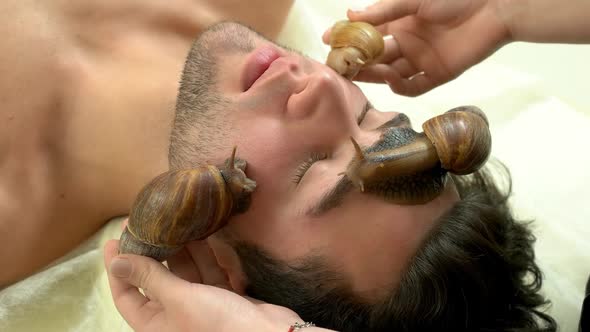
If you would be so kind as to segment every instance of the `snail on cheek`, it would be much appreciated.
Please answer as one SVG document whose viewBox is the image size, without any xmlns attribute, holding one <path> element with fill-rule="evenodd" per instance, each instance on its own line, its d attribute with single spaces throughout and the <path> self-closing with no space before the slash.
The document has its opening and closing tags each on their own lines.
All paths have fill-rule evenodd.
<svg viewBox="0 0 590 332">
<path fill-rule="evenodd" d="M 224 227 L 233 215 L 245 212 L 249 208 L 251 196 L 257 184 L 246 176 L 246 162 L 235 157 L 236 147 L 231 156 L 221 167 L 209 165 L 193 169 L 170 171 L 159 175 L 146 185 L 140 192 L 132 206 L 127 227 L 120 237 L 119 250 L 120 254 L 129 253 L 151 257 L 163 262 L 191 241 L 202 240 Z"/>
<path fill-rule="evenodd" d="M 236 148 L 223 166 L 208 165 L 194 169 L 166 172 L 155 178 L 142 189 L 132 207 L 127 227 L 121 236 L 119 252 L 149 256 L 162 262 L 191 241 L 204 239 L 226 225 L 231 217 L 249 209 L 251 195 L 257 184 L 246 176 L 246 161 L 235 159 Z M 475 107 L 469 106 L 455 109 L 424 123 L 423 132 L 408 144 L 384 151 L 366 152 L 353 140 L 356 155 L 342 174 L 363 192 L 380 196 L 395 204 L 423 204 L 438 196 L 441 192 L 425 190 L 418 195 L 407 196 L 389 189 L 400 179 L 409 178 L 423 172 L 449 172 L 457 174 L 467 174 L 477 171 L 488 159 L 491 149 L 491 138 L 485 114 Z M 350 26 L 336 26 L 332 32 L 333 52 L 329 55 L 328 64 L 343 76 L 352 79 L 362 66 L 369 65 L 383 53 L 383 39 L 363 23 Z M 364 39 L 377 40 L 376 45 L 368 50 L 361 43 Z M 344 37 L 339 37 L 344 30 Z"/>
</svg>

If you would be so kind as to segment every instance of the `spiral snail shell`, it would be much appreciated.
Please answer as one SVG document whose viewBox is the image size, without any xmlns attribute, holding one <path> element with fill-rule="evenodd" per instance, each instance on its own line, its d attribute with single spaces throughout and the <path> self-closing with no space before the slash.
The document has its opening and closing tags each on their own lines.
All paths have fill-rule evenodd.
<svg viewBox="0 0 590 332">
<path fill-rule="evenodd" d="M 221 168 L 209 165 L 193 169 L 172 171 L 161 174 L 148 183 L 140 192 L 132 206 L 127 227 L 120 236 L 119 253 L 129 253 L 147 256 L 161 261 L 165 260 L 190 241 L 204 239 L 224 226 L 232 215 L 243 212 L 249 207 L 250 197 L 257 184 L 245 175 L 246 161 L 235 159 L 235 147 L 231 156 Z"/>
<path fill-rule="evenodd" d="M 487 118 L 481 110 L 474 106 L 463 106 L 451 110 L 443 114 L 427 120 L 422 127 L 424 132 L 419 134 L 411 143 L 388 150 L 366 153 L 361 148 L 355 140 L 351 138 L 356 154 L 344 173 L 353 184 L 359 187 L 361 191 L 382 190 L 383 183 L 392 179 L 413 175 L 439 169 L 458 175 L 463 175 L 473 173 L 482 167 L 488 159 L 491 152 L 491 135 Z M 436 197 L 440 192 L 438 187 L 431 190 L 423 190 L 420 197 L 397 194 L 390 195 L 390 201 L 401 204 L 416 204 L 426 202 Z"/>
<path fill-rule="evenodd" d="M 340 74 L 348 79 L 352 79 L 359 71 L 363 67 L 370 64 L 383 54 L 384 48 L 384 43 L 382 35 L 370 24 L 363 22 L 351 22 L 346 20 L 337 22 L 332 28 L 330 35 L 330 41 L 331 50 L 327 57 L 326 64 Z"/>
</svg>

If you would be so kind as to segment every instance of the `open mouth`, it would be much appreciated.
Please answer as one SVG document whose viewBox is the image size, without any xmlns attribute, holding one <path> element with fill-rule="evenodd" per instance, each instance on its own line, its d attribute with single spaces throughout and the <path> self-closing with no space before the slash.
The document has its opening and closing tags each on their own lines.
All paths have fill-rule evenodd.
<svg viewBox="0 0 590 332">
<path fill-rule="evenodd" d="M 252 85 L 259 79 L 275 60 L 281 57 L 281 55 L 275 47 L 269 45 L 258 48 L 247 60 L 244 71 L 242 77 L 243 91 L 249 90 Z"/>
</svg>

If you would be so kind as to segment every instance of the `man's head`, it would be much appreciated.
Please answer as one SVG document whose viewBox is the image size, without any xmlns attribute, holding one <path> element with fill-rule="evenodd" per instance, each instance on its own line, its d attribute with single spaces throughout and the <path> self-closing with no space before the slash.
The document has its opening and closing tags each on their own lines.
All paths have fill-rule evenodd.
<svg viewBox="0 0 590 332">
<path fill-rule="evenodd" d="M 220 164 L 237 144 L 239 158 L 248 161 L 247 175 L 258 183 L 251 206 L 245 213 L 234 216 L 225 229 L 210 240 L 212 248 L 235 290 L 293 309 L 304 318 L 343 331 L 409 329 L 443 326 L 461 329 L 487 319 L 510 319 L 514 316 L 484 317 L 482 310 L 505 300 L 511 313 L 526 311 L 543 303 L 541 298 L 535 298 L 537 283 L 529 287 L 523 286 L 524 273 L 530 270 L 539 277 L 533 258 L 530 233 L 511 218 L 504 198 L 489 181 L 449 181 L 439 197 L 424 205 L 408 206 L 394 205 L 379 198 L 346 188 L 339 175 L 354 155 L 351 136 L 363 146 L 382 147 L 385 143 L 403 145 L 416 137 L 406 117 L 394 112 L 382 113 L 372 108 L 359 88 L 324 65 L 277 46 L 239 24 L 225 23 L 216 26 L 203 33 L 193 46 L 185 64 L 171 139 L 170 169 L 189 168 L 203 164 Z M 516 299 L 526 295 L 530 302 L 526 308 Z M 504 292 L 511 294 L 511 300 L 494 297 Z"/>
</svg>

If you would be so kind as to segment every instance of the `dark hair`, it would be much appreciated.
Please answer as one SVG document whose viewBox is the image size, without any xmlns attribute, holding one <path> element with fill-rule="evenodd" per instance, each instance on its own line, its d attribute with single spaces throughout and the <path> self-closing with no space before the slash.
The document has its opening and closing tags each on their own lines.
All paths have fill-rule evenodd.
<svg viewBox="0 0 590 332">
<path fill-rule="evenodd" d="M 248 280 L 247 293 L 255 298 L 292 309 L 303 319 L 319 326 L 344 332 L 377 331 L 557 331 L 556 322 L 540 309 L 548 303 L 540 293 L 542 282 L 542 273 L 536 264 L 533 246 L 535 239 L 528 227 L 530 222 L 516 220 L 507 203 L 511 192 L 511 179 L 507 169 L 498 162 L 499 172 L 495 178 L 488 168 L 468 176 L 452 176 L 461 198 L 439 221 L 410 262 L 398 286 L 383 291 L 384 297 L 369 302 L 354 294 L 340 274 L 330 270 L 320 257 L 309 257 L 302 261 L 289 264 L 275 259 L 261 249 L 246 243 L 237 243 L 236 248 Z M 506 180 L 507 189 L 501 190 L 500 180 Z"/>
</svg>

